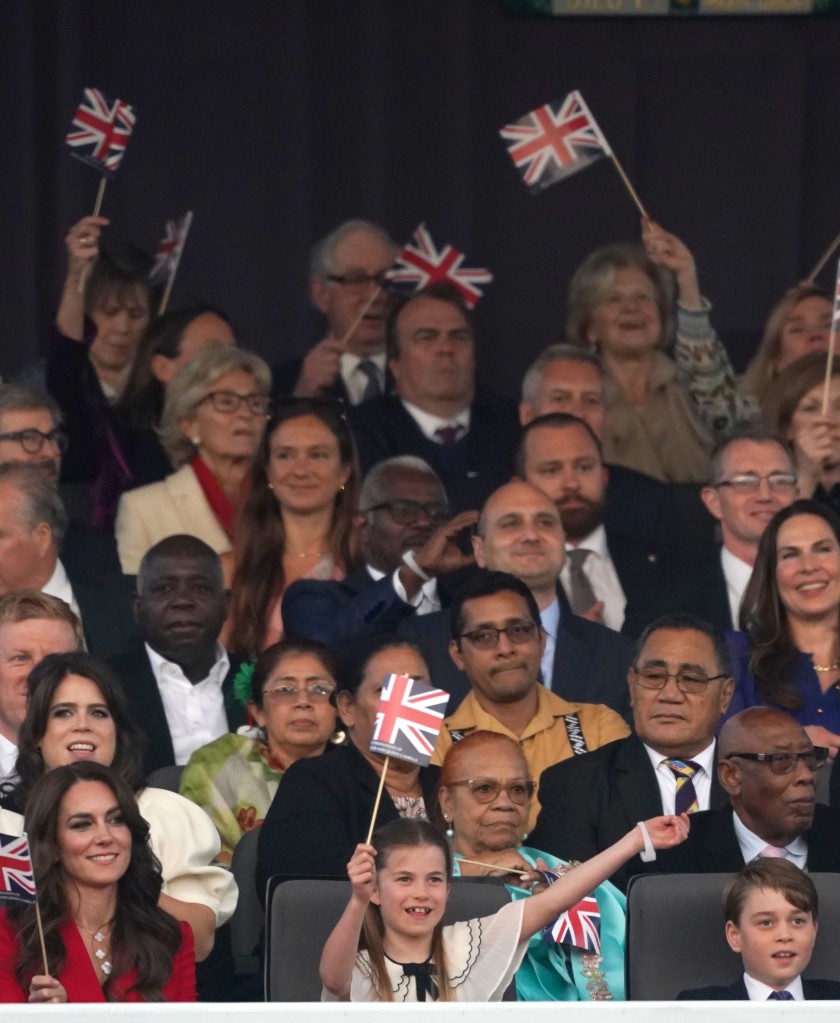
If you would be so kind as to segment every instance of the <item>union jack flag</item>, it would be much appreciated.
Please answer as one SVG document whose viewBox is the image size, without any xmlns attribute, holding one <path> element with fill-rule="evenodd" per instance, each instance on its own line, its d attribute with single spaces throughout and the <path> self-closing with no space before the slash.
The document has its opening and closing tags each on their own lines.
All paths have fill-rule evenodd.
<svg viewBox="0 0 840 1023">
<path fill-rule="evenodd" d="M 591 893 L 559 916 L 556 921 L 544 928 L 543 933 L 544 940 L 573 946 L 597 954 L 601 952 L 600 925 L 600 912 L 595 895 Z M 550 885 L 561 876 L 554 871 L 540 871 Z"/>
<path fill-rule="evenodd" d="M 36 890 L 27 836 L 11 836 L 0 834 L 0 901 L 21 901 L 32 903 L 36 902 Z"/>
<path fill-rule="evenodd" d="M 72 150 L 72 155 L 89 164 L 106 174 L 112 174 L 118 169 L 134 126 L 136 118 L 132 107 L 118 99 L 112 105 L 100 90 L 85 87 L 83 100 L 74 116 L 71 129 L 65 140 Z"/>
<path fill-rule="evenodd" d="M 506 143 L 510 157 L 523 176 L 525 184 L 534 192 L 540 191 L 588 166 L 602 157 L 612 155 L 607 141 L 578 91 L 573 91 L 559 103 L 545 105 L 527 114 L 519 120 L 500 129 L 500 134 Z"/>
<path fill-rule="evenodd" d="M 166 221 L 165 234 L 159 245 L 149 277 L 150 282 L 154 285 L 161 284 L 175 276 L 191 224 L 193 216 L 192 211 L 188 211 L 179 219 Z"/>
<path fill-rule="evenodd" d="M 484 268 L 461 267 L 465 255 L 448 244 L 441 250 L 437 249 L 424 223 L 420 223 L 411 240 L 398 255 L 394 265 L 384 274 L 388 283 L 397 289 L 410 288 L 412 294 L 435 282 L 444 281 L 456 287 L 469 308 L 473 308 L 482 296 L 482 292 L 476 285 L 490 283 L 493 279 L 492 273 Z"/>
<path fill-rule="evenodd" d="M 385 680 L 376 717 L 370 748 L 371 752 L 408 761 L 419 766 L 428 766 L 442 725 L 449 694 L 403 675 L 391 674 Z"/>
</svg>

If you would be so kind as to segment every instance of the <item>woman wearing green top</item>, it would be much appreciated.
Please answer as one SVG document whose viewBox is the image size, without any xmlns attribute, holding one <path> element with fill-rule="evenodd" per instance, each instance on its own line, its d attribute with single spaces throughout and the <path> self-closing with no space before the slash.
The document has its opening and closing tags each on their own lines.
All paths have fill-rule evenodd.
<svg viewBox="0 0 840 1023">
<path fill-rule="evenodd" d="M 207 812 L 221 835 L 222 849 L 217 860 L 229 864 L 234 847 L 245 832 L 261 825 L 284 771 L 293 761 L 322 754 L 336 728 L 334 697 L 337 662 L 331 650 L 319 642 L 307 640 L 285 640 L 266 648 L 254 665 L 244 667 L 235 682 L 237 695 L 248 707 L 259 728 L 244 734 L 229 733 L 195 751 L 182 774 L 181 793 Z"/>
</svg>

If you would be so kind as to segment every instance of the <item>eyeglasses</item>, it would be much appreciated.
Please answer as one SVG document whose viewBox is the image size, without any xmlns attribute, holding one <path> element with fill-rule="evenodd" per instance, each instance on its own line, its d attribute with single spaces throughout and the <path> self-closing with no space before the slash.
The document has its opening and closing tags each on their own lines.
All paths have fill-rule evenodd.
<svg viewBox="0 0 840 1023">
<path fill-rule="evenodd" d="M 772 773 L 781 775 L 792 773 L 800 760 L 804 762 L 812 772 L 824 767 L 828 759 L 829 751 L 826 747 L 815 746 L 810 750 L 798 753 L 790 752 L 758 753 L 745 752 L 731 753 L 721 759 L 727 759 L 735 757 L 765 763 L 769 763 Z"/>
<path fill-rule="evenodd" d="M 728 678 L 728 674 L 720 674 L 713 676 L 708 676 L 701 672 L 681 670 L 673 674 L 658 668 L 638 668 L 634 666 L 631 669 L 636 677 L 637 682 L 646 689 L 661 690 L 666 686 L 669 678 L 674 678 L 678 689 L 685 694 L 699 694 L 704 692 L 710 682 Z"/>
<path fill-rule="evenodd" d="M 349 290 L 359 291 L 367 289 L 374 283 L 377 287 L 383 287 L 387 279 L 387 270 L 372 275 L 359 272 L 350 273 L 341 275 L 337 274 L 327 275 L 327 279 L 331 282 L 339 284 L 345 287 Z"/>
<path fill-rule="evenodd" d="M 381 503 L 364 510 L 365 513 L 386 509 L 397 524 L 402 525 L 410 525 L 415 523 L 420 517 L 424 513 L 433 525 L 441 525 L 449 521 L 451 514 L 451 510 L 448 505 L 438 502 L 425 504 L 409 500 L 397 500 Z"/>
<path fill-rule="evenodd" d="M 245 395 L 241 395 L 231 391 L 222 390 L 208 393 L 199 403 L 210 401 L 216 411 L 223 413 L 233 413 L 237 411 L 242 403 L 246 404 L 250 411 L 258 415 L 267 415 L 271 412 L 272 402 L 269 396 L 252 393 Z"/>
<path fill-rule="evenodd" d="M 714 484 L 714 488 L 723 487 L 730 487 L 734 493 L 743 495 L 757 493 L 760 489 L 762 481 L 766 481 L 771 492 L 783 494 L 792 492 L 796 488 L 797 478 L 795 474 L 777 472 L 766 475 L 751 473 L 740 474 Z"/>
<path fill-rule="evenodd" d="M 505 634 L 510 642 L 516 645 L 524 645 L 531 641 L 538 627 L 533 621 L 518 621 L 500 629 L 492 626 L 486 626 L 461 634 L 462 639 L 467 638 L 476 649 L 483 650 L 491 649 L 496 647 L 501 633 Z"/>
<path fill-rule="evenodd" d="M 482 804 L 492 803 L 499 795 L 502 790 L 506 791 L 510 800 L 519 805 L 526 805 L 534 796 L 536 789 L 536 783 L 529 779 L 518 779 L 505 783 L 489 778 L 480 778 L 455 781 L 447 783 L 446 787 L 464 786 L 468 788 L 476 801 Z"/>
<path fill-rule="evenodd" d="M 311 702 L 323 702 L 329 700 L 337 687 L 332 683 L 324 682 L 317 682 L 301 688 L 288 684 L 276 686 L 270 689 L 263 690 L 263 697 L 269 699 L 275 703 L 289 703 L 294 702 L 307 695 Z"/>
<path fill-rule="evenodd" d="M 41 451 L 45 443 L 49 442 L 55 445 L 60 453 L 64 453 L 68 446 L 68 436 L 63 430 L 56 428 L 46 433 L 34 428 L 0 434 L 0 441 L 11 441 L 19 443 L 25 452 L 35 455 Z"/>
</svg>

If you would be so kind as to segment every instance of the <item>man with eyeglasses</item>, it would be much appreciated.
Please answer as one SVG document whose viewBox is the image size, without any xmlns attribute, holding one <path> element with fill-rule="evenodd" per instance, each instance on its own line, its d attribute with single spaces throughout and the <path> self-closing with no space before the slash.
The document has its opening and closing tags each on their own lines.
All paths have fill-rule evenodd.
<svg viewBox="0 0 840 1023">
<path fill-rule="evenodd" d="M 137 577 L 134 608 L 141 639 L 108 661 L 123 685 L 134 719 L 147 737 L 143 766 L 145 775 L 161 767 L 186 764 L 193 751 L 245 723 L 245 710 L 233 695 L 233 681 L 240 663 L 221 646 L 219 636 L 227 614 L 228 601 L 219 557 L 206 543 L 190 535 L 176 535 L 164 539 L 151 548 L 142 559 Z"/>
<path fill-rule="evenodd" d="M 727 797 L 715 774 L 715 731 L 731 699 L 733 689 L 728 650 L 722 636 L 707 623 L 686 614 L 670 614 L 651 624 L 640 637 L 627 679 L 632 707 L 634 734 L 583 757 L 578 757 L 547 769 L 538 781 L 542 811 L 529 843 L 567 859 L 585 860 L 611 845 L 636 822 L 656 815 L 726 806 Z M 640 857 L 634 857 L 610 879 L 624 891 L 631 876 L 645 869 Z"/>
<path fill-rule="evenodd" d="M 487 730 L 502 733 L 519 742 L 534 778 L 551 765 L 587 753 L 628 734 L 628 726 L 616 712 L 601 704 L 568 702 L 540 685 L 540 666 L 545 640 L 535 596 L 524 582 L 506 573 L 483 570 L 476 572 L 455 596 L 449 612 L 451 627 L 450 657 L 469 679 L 471 690 L 454 713 L 445 719 L 432 761 L 439 765 L 452 744 L 475 730 Z M 533 826 L 539 806 L 534 803 L 528 830 Z"/>
<path fill-rule="evenodd" d="M 351 640 L 392 633 L 405 618 L 437 612 L 448 603 L 448 592 L 438 584 L 438 577 L 459 570 L 473 561 L 458 548 L 455 538 L 474 524 L 479 514 L 468 511 L 453 518 L 441 480 L 423 460 L 412 456 L 400 456 L 378 463 L 366 476 L 361 489 L 357 522 L 361 549 L 365 565 L 342 581 L 299 580 L 291 585 L 283 596 L 282 615 L 286 636 L 318 639 L 337 649 Z"/>
<path fill-rule="evenodd" d="M 284 362 L 272 368 L 273 392 L 277 397 L 292 394 L 302 397 L 336 397 L 354 405 L 388 392 L 393 384 L 386 367 L 384 332 L 387 295 L 381 288 L 385 272 L 395 260 L 397 247 L 382 228 L 363 219 L 343 222 L 314 246 L 311 257 L 310 284 L 312 301 L 326 319 L 327 335 L 302 358 Z"/>
<path fill-rule="evenodd" d="M 790 505 L 797 495 L 796 470 L 788 447 L 778 435 L 764 430 L 752 429 L 737 432 L 719 444 L 712 455 L 712 481 L 701 490 L 701 498 L 708 512 L 719 522 L 722 545 L 706 559 L 693 581 L 691 592 L 687 592 L 686 606 L 722 629 L 738 629 L 741 602 L 755 562 L 759 542 L 768 523 L 779 510 Z"/>
<path fill-rule="evenodd" d="M 836 810 L 816 802 L 816 775 L 827 763 L 828 749 L 814 746 L 803 728 L 791 716 L 770 707 L 753 707 L 731 717 L 720 731 L 717 771 L 721 783 L 729 798 L 730 806 L 694 815 L 686 848 L 675 854 L 668 853 L 661 859 L 660 870 L 672 873 L 698 873 L 735 872 L 757 856 L 783 858 L 810 872 L 840 872 L 840 815 Z"/>
</svg>

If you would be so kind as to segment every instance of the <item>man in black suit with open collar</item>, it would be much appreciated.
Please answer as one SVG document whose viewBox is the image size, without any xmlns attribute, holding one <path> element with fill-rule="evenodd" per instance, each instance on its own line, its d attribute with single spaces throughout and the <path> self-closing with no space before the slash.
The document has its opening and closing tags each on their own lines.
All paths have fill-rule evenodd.
<svg viewBox="0 0 840 1023">
<path fill-rule="evenodd" d="M 122 682 L 134 719 L 147 738 L 143 767 L 146 775 L 160 767 L 185 764 L 194 750 L 245 723 L 245 707 L 234 699 L 233 680 L 239 666 L 238 660 L 227 653 L 217 640 L 228 611 L 220 558 L 209 546 L 191 535 L 175 535 L 162 540 L 146 553 L 139 568 L 134 608 L 143 641 L 112 658 L 109 663 Z"/>
<path fill-rule="evenodd" d="M 626 671 L 631 659 L 633 644 L 627 637 L 573 615 L 557 580 L 565 558 L 563 528 L 555 505 L 540 490 L 518 479 L 498 489 L 484 505 L 473 545 L 478 567 L 507 572 L 524 581 L 535 595 L 547 641 L 541 666 L 543 683 L 561 698 L 572 702 L 601 703 L 628 717 Z M 448 615 L 440 613 L 408 619 L 400 625 L 400 634 L 417 643 L 425 655 L 434 684 L 453 694 L 447 711 L 451 712 L 470 690 L 469 680 L 455 665 L 448 653 L 450 637 Z"/>
<path fill-rule="evenodd" d="M 728 799 L 715 774 L 715 730 L 730 701 L 733 688 L 727 648 L 720 635 L 707 624 L 686 615 L 674 614 L 655 621 L 640 638 L 634 663 L 627 674 L 635 734 L 545 770 L 539 782 L 541 813 L 528 842 L 565 859 L 585 860 L 613 844 L 638 821 L 671 812 L 693 791 L 700 809 L 725 805 Z M 610 879 L 624 891 L 631 876 L 646 869 L 662 870 L 662 856 L 648 869 L 636 856 Z M 690 779 L 683 783 L 669 760 L 680 761 L 691 769 Z M 678 787 L 685 790 L 678 803 Z"/>
</svg>

